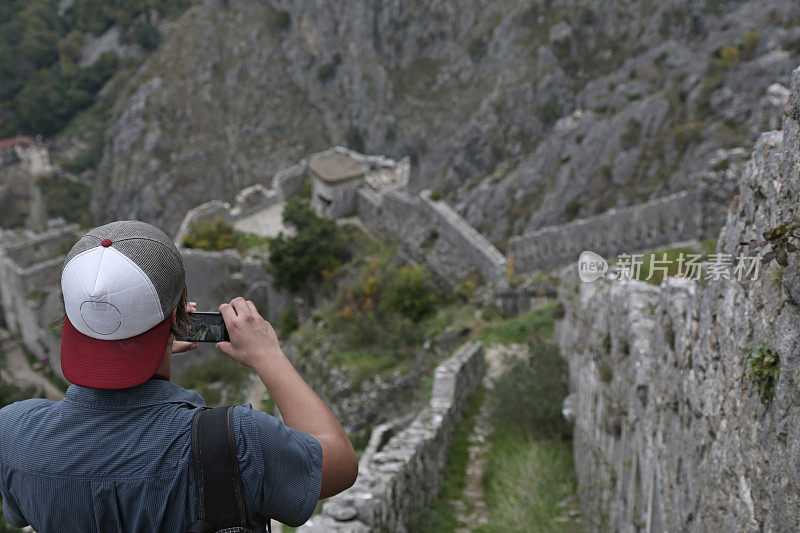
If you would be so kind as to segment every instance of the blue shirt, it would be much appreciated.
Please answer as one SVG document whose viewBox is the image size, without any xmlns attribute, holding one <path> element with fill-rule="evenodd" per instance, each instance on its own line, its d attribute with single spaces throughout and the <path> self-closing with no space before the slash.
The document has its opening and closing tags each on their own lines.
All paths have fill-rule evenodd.
<svg viewBox="0 0 800 533">
<path fill-rule="evenodd" d="M 195 411 L 206 404 L 200 395 L 168 381 L 152 379 L 138 386 L 119 390 L 100 390 L 71 385 L 64 400 L 57 402 L 41 399 L 24 400 L 0 409 L 0 491 L 5 519 L 18 528 L 30 524 L 38 532 L 184 532 L 198 516 L 191 451 L 191 423 Z M 233 417 L 238 457 L 249 518 L 261 524 L 268 517 L 294 526 L 308 520 L 317 503 L 321 486 L 322 448 L 312 435 L 286 427 L 281 421 L 246 405 L 235 407 Z"/>
</svg>

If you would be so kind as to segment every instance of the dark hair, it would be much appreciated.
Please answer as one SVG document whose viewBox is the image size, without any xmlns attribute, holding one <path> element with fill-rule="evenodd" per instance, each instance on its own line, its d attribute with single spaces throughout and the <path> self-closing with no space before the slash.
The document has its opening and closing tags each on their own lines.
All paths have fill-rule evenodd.
<svg viewBox="0 0 800 533">
<path fill-rule="evenodd" d="M 177 307 L 175 319 L 175 325 L 170 324 L 170 334 L 174 335 L 177 337 L 183 337 L 188 335 L 190 328 L 191 322 L 187 311 L 188 299 L 186 286 L 184 285 L 183 291 Z"/>
</svg>

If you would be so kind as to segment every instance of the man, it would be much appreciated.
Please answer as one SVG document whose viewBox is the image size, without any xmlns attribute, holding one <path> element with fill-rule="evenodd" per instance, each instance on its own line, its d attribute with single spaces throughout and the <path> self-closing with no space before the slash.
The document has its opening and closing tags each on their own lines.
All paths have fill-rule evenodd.
<svg viewBox="0 0 800 533">
<path fill-rule="evenodd" d="M 61 279 L 66 315 L 62 334 L 61 361 L 65 377 L 72 383 L 63 402 L 31 399 L 0 409 L 0 491 L 6 520 L 17 528 L 30 524 L 38 533 L 104 531 L 185 532 L 198 516 L 191 451 L 191 417 L 206 404 L 198 394 L 170 382 L 171 355 L 197 346 L 173 340 L 187 326 L 186 312 L 195 309 L 194 302 L 186 302 L 185 272 L 178 250 L 162 230 L 139 221 L 119 221 L 90 230 L 68 253 Z M 275 332 L 250 301 L 238 298 L 220 306 L 231 340 L 215 345 L 228 356 L 256 371 L 281 411 L 284 423 L 247 405 L 234 407 L 234 433 L 248 517 L 260 525 L 272 518 L 296 527 L 308 519 L 319 500 L 351 487 L 357 475 L 357 459 L 343 428 L 325 404 L 300 377 L 281 350 Z"/>
</svg>

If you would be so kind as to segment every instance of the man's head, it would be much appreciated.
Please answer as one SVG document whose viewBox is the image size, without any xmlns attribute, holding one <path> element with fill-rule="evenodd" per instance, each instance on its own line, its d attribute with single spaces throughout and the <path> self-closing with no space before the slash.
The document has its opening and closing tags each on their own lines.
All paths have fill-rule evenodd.
<svg viewBox="0 0 800 533">
<path fill-rule="evenodd" d="M 74 384 L 101 389 L 128 388 L 142 383 L 153 376 L 161 363 L 172 334 L 182 332 L 188 321 L 186 314 L 185 273 L 180 254 L 166 234 L 154 226 L 138 221 L 130 220 L 114 222 L 91 230 L 76 243 L 67 255 L 61 281 L 66 313 L 62 335 L 61 356 L 62 369 L 66 378 Z"/>
</svg>

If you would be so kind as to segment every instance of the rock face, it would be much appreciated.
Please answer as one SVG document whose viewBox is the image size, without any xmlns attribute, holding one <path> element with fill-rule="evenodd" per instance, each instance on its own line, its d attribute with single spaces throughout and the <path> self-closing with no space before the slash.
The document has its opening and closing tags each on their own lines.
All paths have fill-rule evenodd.
<svg viewBox="0 0 800 533">
<path fill-rule="evenodd" d="M 684 0 L 633 2 L 629 0 L 532 3 L 524 0 L 448 2 L 341 2 L 210 0 L 194 6 L 164 32 L 164 42 L 133 77 L 115 105 L 92 203 L 94 223 L 135 216 L 174 232 L 187 209 L 211 198 L 230 202 L 239 189 L 258 182 L 268 185 L 274 173 L 312 152 L 334 144 L 345 144 L 361 152 L 412 157 L 412 187 L 439 189 L 469 222 L 496 244 L 513 235 L 685 189 L 717 149 L 752 145 L 760 124 L 769 123 L 781 97 L 779 89 L 766 92 L 773 83 L 787 84 L 791 68 L 798 62 L 800 7 L 792 0 L 759 0 L 701 3 Z"/>
<path fill-rule="evenodd" d="M 754 280 L 668 278 L 658 287 L 641 282 L 600 280 L 581 284 L 573 266 L 564 270 L 559 295 L 565 305 L 565 319 L 557 326 L 561 353 L 568 359 L 572 394 L 569 404 L 575 417 L 575 458 L 585 514 L 595 519 L 598 530 L 693 531 L 795 531 L 800 525 L 800 393 L 800 289 L 800 260 L 792 253 L 789 266 L 782 270 L 774 262 Z M 760 237 L 762 232 L 797 217 L 800 211 L 800 68 L 794 72 L 790 98 L 783 120 L 783 131 L 766 132 L 759 139 L 739 181 L 741 195 L 732 201 L 716 252 L 736 256 L 746 251 L 737 243 Z M 754 386 L 742 389 L 742 356 L 763 344 L 780 354 L 780 373 L 773 398 L 763 405 Z"/>
</svg>

